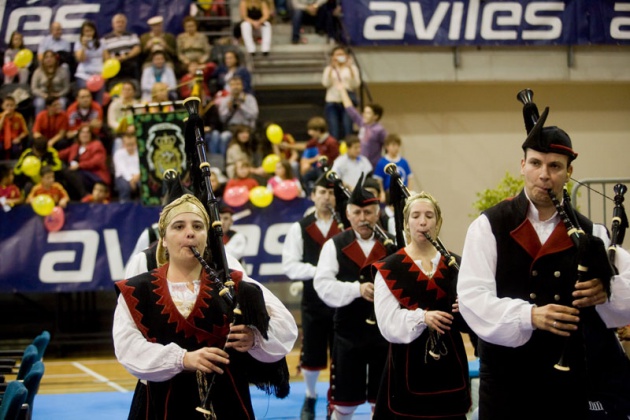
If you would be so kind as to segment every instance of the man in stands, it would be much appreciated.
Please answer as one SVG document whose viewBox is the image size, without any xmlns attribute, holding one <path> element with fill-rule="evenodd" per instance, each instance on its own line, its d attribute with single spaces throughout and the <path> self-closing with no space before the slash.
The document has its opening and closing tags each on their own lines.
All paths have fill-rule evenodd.
<svg viewBox="0 0 630 420">
<path fill-rule="evenodd" d="M 94 101 L 91 92 L 85 88 L 79 90 L 76 101 L 69 106 L 66 112 L 68 119 L 68 130 L 67 137 L 71 139 L 75 138 L 80 127 L 87 124 L 91 127 L 92 133 L 99 138 L 101 134 L 101 129 L 103 122 L 103 111 L 101 105 Z"/>
<path fill-rule="evenodd" d="M 122 13 L 117 13 L 112 19 L 112 31 L 104 36 L 102 40 L 105 48 L 105 59 L 115 58 L 119 60 L 121 66 L 120 70 L 111 83 L 115 84 L 117 80 L 128 79 L 139 80 L 140 76 L 138 65 L 138 57 L 141 52 L 140 40 L 137 34 L 127 31 L 127 17 Z"/>
</svg>

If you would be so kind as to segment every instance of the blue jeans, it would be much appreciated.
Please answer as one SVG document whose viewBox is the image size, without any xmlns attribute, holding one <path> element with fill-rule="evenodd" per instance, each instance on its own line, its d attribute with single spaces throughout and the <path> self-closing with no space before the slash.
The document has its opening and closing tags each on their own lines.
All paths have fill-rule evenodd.
<svg viewBox="0 0 630 420">
<path fill-rule="evenodd" d="M 328 130 L 331 135 L 332 136 L 339 141 L 341 141 L 349 134 L 353 133 L 352 123 L 351 119 L 345 110 L 345 108 L 342 103 L 330 102 L 326 102 L 324 112 L 326 121 L 328 125 Z"/>
<path fill-rule="evenodd" d="M 206 142 L 206 148 L 208 153 L 213 154 L 217 154 L 226 157 L 227 146 L 231 139 L 232 135 L 231 131 L 227 130 L 221 133 L 217 130 L 213 130 L 210 132 L 205 134 L 204 138 Z"/>
<path fill-rule="evenodd" d="M 132 192 L 131 186 L 129 182 L 122 177 L 117 177 L 115 180 L 115 184 L 118 195 L 119 201 L 124 202 L 131 200 Z"/>
</svg>

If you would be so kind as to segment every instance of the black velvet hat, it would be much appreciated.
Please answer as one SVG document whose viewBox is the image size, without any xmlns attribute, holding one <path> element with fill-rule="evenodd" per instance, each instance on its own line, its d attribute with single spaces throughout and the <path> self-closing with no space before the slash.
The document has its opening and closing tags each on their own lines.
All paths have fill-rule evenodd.
<svg viewBox="0 0 630 420">
<path fill-rule="evenodd" d="M 528 136 L 522 145 L 523 150 L 529 148 L 544 153 L 556 153 L 565 155 L 569 157 L 569 163 L 579 155 L 573 151 L 571 139 L 565 131 L 555 126 L 543 127 L 550 109 L 547 107 L 534 126 L 528 134 Z"/>
<path fill-rule="evenodd" d="M 234 209 L 221 200 L 218 204 L 219 206 L 219 212 L 220 214 L 227 213 L 233 214 L 235 213 Z"/>
<path fill-rule="evenodd" d="M 328 189 L 332 189 L 335 187 L 335 183 L 332 181 L 327 179 L 326 174 L 327 173 L 323 173 L 316 181 L 314 185 L 314 187 L 319 186 Z"/>
<path fill-rule="evenodd" d="M 364 207 L 370 205 L 379 203 L 379 199 L 370 192 L 364 189 L 363 180 L 363 175 L 362 173 L 347 203 L 356 205 L 360 207 Z"/>
<path fill-rule="evenodd" d="M 363 184 L 363 188 L 372 188 L 376 190 L 380 193 L 381 191 L 381 187 L 379 183 L 375 178 L 371 177 L 366 177 L 364 182 Z"/>
</svg>

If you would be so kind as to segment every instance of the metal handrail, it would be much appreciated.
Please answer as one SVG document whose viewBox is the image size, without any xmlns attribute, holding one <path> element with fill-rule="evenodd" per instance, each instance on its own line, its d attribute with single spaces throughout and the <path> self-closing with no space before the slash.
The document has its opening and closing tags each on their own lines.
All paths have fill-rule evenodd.
<svg viewBox="0 0 630 420">
<path fill-rule="evenodd" d="M 571 192 L 571 199 L 575 206 L 580 196 L 578 192 L 582 186 L 586 188 L 586 210 L 579 204 L 580 212 L 586 216 L 594 222 L 600 223 L 609 228 L 609 215 L 612 219 L 612 207 L 614 207 L 614 203 L 612 203 L 612 197 L 607 193 L 609 187 L 610 191 L 615 185 L 621 183 L 630 183 L 630 178 L 588 178 L 581 180 L 577 180 Z M 600 214 L 598 208 L 593 207 L 593 192 L 601 196 L 602 205 Z M 608 200 L 611 200 L 610 213 L 608 209 Z M 600 218 L 603 220 L 596 220 Z"/>
</svg>

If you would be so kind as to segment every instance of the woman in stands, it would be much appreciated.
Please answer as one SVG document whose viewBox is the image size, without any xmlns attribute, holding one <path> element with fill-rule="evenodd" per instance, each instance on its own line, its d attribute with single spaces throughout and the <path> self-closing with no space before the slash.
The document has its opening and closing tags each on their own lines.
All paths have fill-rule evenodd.
<svg viewBox="0 0 630 420">
<path fill-rule="evenodd" d="M 11 35 L 7 48 L 4 53 L 4 64 L 11 62 L 13 62 L 16 56 L 19 51 L 26 48 L 23 40 L 23 36 L 20 32 L 14 31 Z M 11 76 L 4 75 L 4 84 L 17 83 L 28 83 L 28 79 L 30 74 L 29 70 L 30 64 L 29 65 L 18 69 L 17 75 Z"/>
<path fill-rule="evenodd" d="M 75 42 L 74 49 L 75 58 L 78 64 L 75 74 L 77 89 L 88 87 L 88 80 L 93 76 L 101 76 L 106 53 L 105 47 L 100 40 L 95 23 L 89 20 L 85 20 L 81 27 L 79 41 Z M 104 85 L 98 91 L 94 92 L 90 89 L 94 98 L 99 104 L 103 104 Z"/>
<path fill-rule="evenodd" d="M 65 178 L 71 191 L 69 191 L 72 199 L 79 200 L 92 191 L 94 183 L 98 181 L 102 182 L 109 186 L 111 185 L 111 174 L 107 166 L 107 154 L 105 148 L 101 142 L 94 137 L 89 125 L 84 125 L 79 129 L 75 143 L 59 152 L 60 159 L 66 163 L 67 167 L 63 170 Z"/>
<path fill-rule="evenodd" d="M 71 84 L 70 79 L 70 75 L 66 66 L 61 66 L 58 55 L 54 51 L 48 50 L 44 52 L 42 61 L 39 66 L 35 70 L 31 79 L 31 89 L 35 111 L 35 115 L 37 115 L 46 108 L 46 99 L 53 97 L 59 98 L 60 106 L 65 110 L 67 106 L 67 95 L 69 94 Z"/>
<path fill-rule="evenodd" d="M 243 83 L 243 91 L 246 93 L 252 93 L 251 79 L 251 75 L 248 69 L 241 65 L 240 59 L 237 52 L 232 50 L 228 50 L 224 54 L 222 65 L 218 66 L 211 78 L 216 84 L 216 91 L 224 91 L 226 96 L 230 89 L 229 82 L 234 75 L 240 76 Z"/>
</svg>

